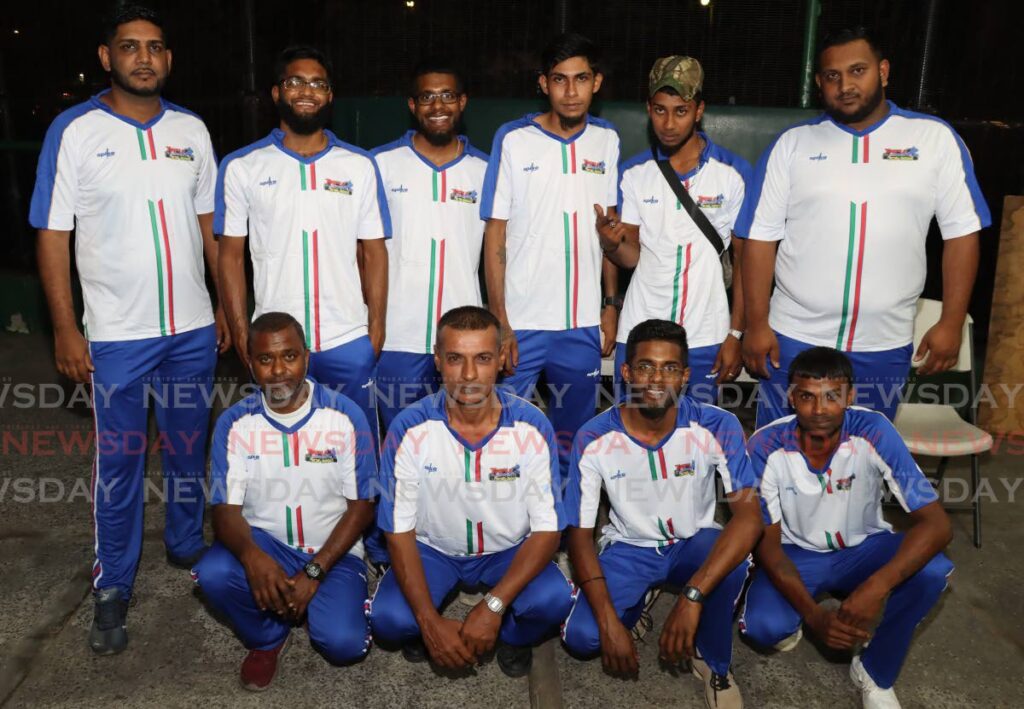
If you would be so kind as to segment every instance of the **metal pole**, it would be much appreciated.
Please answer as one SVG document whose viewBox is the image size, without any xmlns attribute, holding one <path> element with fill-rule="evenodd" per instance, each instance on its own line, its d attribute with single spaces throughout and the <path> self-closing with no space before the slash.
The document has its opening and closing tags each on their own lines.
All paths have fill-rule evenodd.
<svg viewBox="0 0 1024 709">
<path fill-rule="evenodd" d="M 569 0 L 558 0 L 557 7 L 557 13 L 559 20 L 559 32 L 564 33 L 568 31 L 568 10 Z"/>
<path fill-rule="evenodd" d="M 259 116 L 259 97 L 256 91 L 256 75 L 254 13 L 253 0 L 245 0 L 243 6 L 243 32 L 245 52 L 245 65 L 243 103 L 243 127 L 246 141 L 251 142 L 257 139 Z"/>
<path fill-rule="evenodd" d="M 932 100 L 929 81 L 934 57 L 934 38 L 937 12 L 939 4 L 938 0 L 930 0 L 927 6 L 923 48 L 922 50 L 920 75 L 917 90 L 915 108 L 919 110 L 926 110 L 931 108 Z"/>
<path fill-rule="evenodd" d="M 813 82 L 816 42 L 817 28 L 820 11 L 820 0 L 807 0 L 806 14 L 805 19 L 801 70 L 802 74 L 801 81 L 800 108 L 810 108 Z"/>
</svg>

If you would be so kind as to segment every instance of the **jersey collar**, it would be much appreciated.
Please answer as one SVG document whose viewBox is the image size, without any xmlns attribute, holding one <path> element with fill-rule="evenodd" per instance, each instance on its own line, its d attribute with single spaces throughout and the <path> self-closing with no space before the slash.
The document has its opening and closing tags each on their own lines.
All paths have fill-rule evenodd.
<svg viewBox="0 0 1024 709">
<path fill-rule="evenodd" d="M 676 173 L 681 180 L 688 180 L 697 174 L 709 160 L 712 147 L 712 143 L 707 134 L 702 131 L 697 131 L 697 135 L 704 141 L 704 146 L 699 157 L 697 166 L 686 173 Z M 656 146 L 655 149 L 658 160 L 667 160 L 671 157 L 662 152 L 660 146 Z"/>
<path fill-rule="evenodd" d="M 279 128 L 275 128 L 270 132 L 270 137 L 274 145 L 280 150 L 286 154 L 304 164 L 309 164 L 318 160 L 328 153 L 339 143 L 339 138 L 328 129 L 323 131 L 327 137 L 327 143 L 324 149 L 313 155 L 309 156 L 303 156 L 285 147 L 284 142 L 285 132 Z"/>
<path fill-rule="evenodd" d="M 109 93 L 112 89 L 105 89 L 90 98 L 90 102 L 97 108 L 104 111 L 110 115 L 130 125 L 141 130 L 147 130 L 157 123 L 163 116 L 167 109 L 167 103 L 161 96 L 159 99 L 161 109 L 155 116 L 145 123 L 141 123 L 131 118 L 116 112 L 100 98 Z"/>
<path fill-rule="evenodd" d="M 612 422 L 613 426 L 624 433 L 634 444 L 647 451 L 655 451 L 662 448 L 680 428 L 687 428 L 694 404 L 688 396 L 684 395 L 679 398 L 677 409 L 676 425 L 663 438 L 653 445 L 643 442 L 631 435 L 627 429 L 621 415 L 621 406 L 614 406 L 612 410 Z"/>
<path fill-rule="evenodd" d="M 498 425 L 479 442 L 475 444 L 470 443 L 451 427 L 448 417 L 446 405 L 446 391 L 442 388 L 435 396 L 434 404 L 436 417 L 442 421 L 450 433 L 466 450 L 473 451 L 483 449 L 495 434 L 501 429 L 512 425 L 512 419 L 506 393 L 497 385 L 494 392 L 498 398 L 501 409 Z"/>
<path fill-rule="evenodd" d="M 849 440 L 849 420 L 850 412 L 847 408 L 842 424 L 837 445 L 823 467 L 819 470 L 813 466 L 799 445 L 798 426 L 796 415 L 787 425 L 786 429 L 783 433 L 783 448 L 788 451 L 798 453 L 803 459 L 807 468 L 812 474 L 819 476 L 823 474 L 831 467 L 833 459 L 844 443 Z"/>
<path fill-rule="evenodd" d="M 831 116 L 826 113 L 823 114 L 824 118 L 842 131 L 855 136 L 863 136 L 868 134 L 879 128 L 891 117 L 898 114 L 900 110 L 893 101 L 887 100 L 889 111 L 885 116 L 875 123 L 868 127 L 859 131 L 855 130 L 844 124 L 835 121 Z"/>
<path fill-rule="evenodd" d="M 436 165 L 417 150 L 413 141 L 413 137 L 417 132 L 411 129 L 401 138 L 401 143 L 410 149 L 414 155 L 430 168 L 436 172 L 440 172 L 449 169 L 457 164 L 469 155 L 469 150 L 470 146 L 467 137 L 463 135 L 457 135 L 456 138 L 462 145 L 462 149 L 458 157 L 440 166 Z"/>
<path fill-rule="evenodd" d="M 580 139 L 583 135 L 590 124 L 591 118 L 588 112 L 585 116 L 583 126 L 577 133 L 567 138 L 562 137 L 544 129 L 535 119 L 543 113 L 537 112 L 526 115 L 525 119 L 527 123 L 541 132 L 545 135 L 563 144 L 570 144 Z"/>
<path fill-rule="evenodd" d="M 261 389 L 257 394 L 257 403 L 258 411 L 268 423 L 276 429 L 286 434 L 290 434 L 295 432 L 302 428 L 310 419 L 320 406 L 319 393 L 319 386 L 313 378 L 307 377 L 305 381 L 309 383 L 310 387 L 309 398 L 310 396 L 310 409 L 306 416 L 302 418 L 290 427 L 285 426 L 267 414 L 265 398 Z"/>
</svg>

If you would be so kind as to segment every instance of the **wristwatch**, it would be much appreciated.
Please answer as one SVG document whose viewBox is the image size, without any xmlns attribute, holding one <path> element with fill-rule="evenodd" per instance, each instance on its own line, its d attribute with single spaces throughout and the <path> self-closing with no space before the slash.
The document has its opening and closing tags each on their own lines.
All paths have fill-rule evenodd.
<svg viewBox="0 0 1024 709">
<path fill-rule="evenodd" d="M 696 586 L 686 585 L 682 591 L 682 596 L 695 603 L 701 604 L 706 600 L 704 595 Z"/>
<path fill-rule="evenodd" d="M 309 561 L 304 567 L 304 572 L 309 579 L 317 581 L 321 581 L 326 574 L 320 565 L 313 561 Z"/>
<path fill-rule="evenodd" d="M 740 330 L 732 329 L 728 329 L 728 335 L 733 336 L 736 340 L 741 340 L 744 334 L 744 332 Z"/>
<path fill-rule="evenodd" d="M 621 311 L 624 302 L 622 296 L 604 296 L 601 302 L 602 308 L 609 306 L 615 307 L 617 310 Z"/>
<path fill-rule="evenodd" d="M 489 610 L 502 617 L 506 609 L 505 603 L 499 598 L 489 593 L 485 593 L 484 600 Z"/>
</svg>

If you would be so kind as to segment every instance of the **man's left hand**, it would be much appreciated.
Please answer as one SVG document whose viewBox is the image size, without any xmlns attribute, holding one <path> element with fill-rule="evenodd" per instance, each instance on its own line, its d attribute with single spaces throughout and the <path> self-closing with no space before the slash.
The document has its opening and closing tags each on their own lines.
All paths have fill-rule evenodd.
<svg viewBox="0 0 1024 709">
<path fill-rule="evenodd" d="M 501 616 L 489 609 L 482 600 L 471 610 L 462 625 L 460 635 L 464 643 L 473 655 L 478 658 L 490 651 L 495 645 L 501 625 Z"/>
<path fill-rule="evenodd" d="M 720 384 L 734 380 L 739 374 L 743 367 L 742 348 L 740 340 L 728 334 L 726 338 L 722 343 L 718 351 L 711 373 L 717 375 L 716 384 Z"/>
<path fill-rule="evenodd" d="M 601 340 L 601 352 L 603 358 L 609 356 L 614 352 L 616 345 L 617 329 L 619 312 L 616 307 L 610 305 L 602 307 L 600 320 Z"/>
<path fill-rule="evenodd" d="M 215 311 L 215 328 L 218 353 L 222 355 L 232 347 L 232 337 L 225 313 L 221 305 L 218 305 Z"/>
<path fill-rule="evenodd" d="M 940 320 L 926 332 L 914 355 L 914 362 L 924 361 L 918 369 L 918 373 L 924 375 L 936 374 L 951 369 L 957 362 L 961 341 L 961 327 L 946 323 Z"/>
<path fill-rule="evenodd" d="M 852 592 L 842 603 L 837 613 L 838 618 L 844 622 L 866 631 L 870 629 L 881 614 L 883 603 L 887 594 L 884 588 L 877 587 L 868 580 Z"/>
<path fill-rule="evenodd" d="M 294 585 L 287 598 L 289 615 L 292 619 L 297 621 L 305 615 L 308 604 L 319 588 L 320 582 L 309 578 L 303 569 L 290 578 Z"/>
<path fill-rule="evenodd" d="M 665 623 L 659 640 L 660 658 L 671 664 L 678 664 L 684 659 L 691 659 L 695 654 L 695 637 L 699 623 L 702 610 L 702 605 L 680 596 Z"/>
</svg>

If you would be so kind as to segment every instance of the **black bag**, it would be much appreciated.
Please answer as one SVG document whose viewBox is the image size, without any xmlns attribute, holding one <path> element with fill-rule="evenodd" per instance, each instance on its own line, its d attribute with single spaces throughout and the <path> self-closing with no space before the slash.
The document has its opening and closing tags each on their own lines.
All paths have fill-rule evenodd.
<svg viewBox="0 0 1024 709">
<path fill-rule="evenodd" d="M 717 231 L 690 196 L 669 161 L 659 159 L 655 148 L 651 150 L 654 159 L 673 192 L 684 209 L 713 247 L 721 262 L 723 278 L 726 289 L 730 289 L 732 284 L 732 266 L 729 251 Z"/>
</svg>

